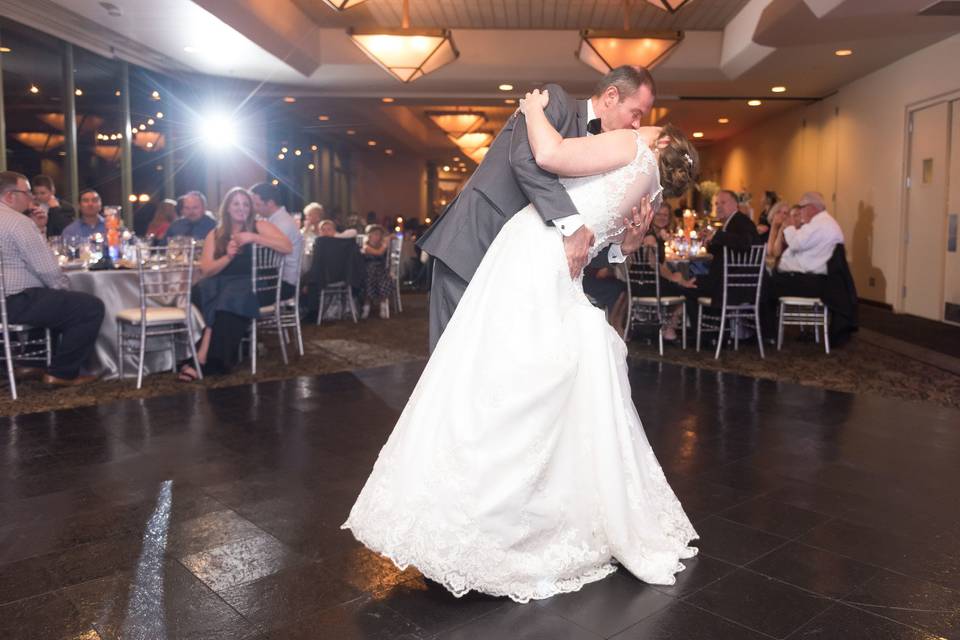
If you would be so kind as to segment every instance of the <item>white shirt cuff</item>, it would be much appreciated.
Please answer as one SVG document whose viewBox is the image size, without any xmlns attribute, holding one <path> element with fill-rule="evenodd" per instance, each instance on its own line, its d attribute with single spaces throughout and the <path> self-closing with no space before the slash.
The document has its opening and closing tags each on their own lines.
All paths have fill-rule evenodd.
<svg viewBox="0 0 960 640">
<path fill-rule="evenodd" d="M 560 230 L 561 234 L 565 236 L 569 236 L 576 232 L 580 228 L 584 225 L 584 224 L 581 214 L 574 214 L 565 217 L 554 219 L 553 223 L 556 228 Z"/>
<path fill-rule="evenodd" d="M 613 264 L 619 264 L 625 262 L 626 256 L 622 253 L 621 244 L 611 244 L 608 251 L 608 261 Z"/>
</svg>

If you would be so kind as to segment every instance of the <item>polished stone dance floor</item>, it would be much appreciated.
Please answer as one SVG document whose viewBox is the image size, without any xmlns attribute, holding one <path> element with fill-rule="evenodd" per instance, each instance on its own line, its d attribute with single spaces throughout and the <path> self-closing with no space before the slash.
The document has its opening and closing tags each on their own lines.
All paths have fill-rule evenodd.
<svg viewBox="0 0 960 640">
<path fill-rule="evenodd" d="M 438 638 L 451 639 L 645 639 L 716 640 L 773 638 L 867 640 L 960 638 L 960 413 L 932 405 L 846 394 L 641 361 L 632 366 L 633 391 L 653 447 L 701 535 L 701 552 L 672 588 L 643 585 L 623 571 L 575 593 L 528 605 L 473 594 L 458 600 L 411 569 L 400 572 L 338 530 L 419 373 L 421 363 L 10 418 L 0 420 L 0 637 L 24 640 L 141 638 L 266 639 Z"/>
</svg>

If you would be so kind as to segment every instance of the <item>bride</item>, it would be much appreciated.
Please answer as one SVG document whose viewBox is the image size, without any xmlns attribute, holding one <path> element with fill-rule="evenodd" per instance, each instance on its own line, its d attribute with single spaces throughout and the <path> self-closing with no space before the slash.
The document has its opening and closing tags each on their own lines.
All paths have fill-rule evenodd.
<svg viewBox="0 0 960 640">
<path fill-rule="evenodd" d="M 401 570 L 411 565 L 458 596 L 474 590 L 523 602 L 577 590 L 616 571 L 615 561 L 644 582 L 669 585 L 698 549 L 688 545 L 698 537 L 669 485 L 648 442 L 632 400 L 626 365 L 627 346 L 583 294 L 580 277 L 571 280 L 560 231 L 545 224 L 531 204 L 508 220 L 486 253 L 343 526 L 367 547 L 391 559 Z M 685 190 L 693 178 L 699 159 L 686 138 L 672 126 L 619 130 L 590 137 L 562 139 L 543 114 L 549 95 L 535 91 L 522 101 L 530 144 L 540 168 L 558 175 L 596 240 L 590 257 L 623 236 L 631 209 L 639 202 L 645 224 L 662 197 L 661 175 L 673 196 Z"/>
</svg>

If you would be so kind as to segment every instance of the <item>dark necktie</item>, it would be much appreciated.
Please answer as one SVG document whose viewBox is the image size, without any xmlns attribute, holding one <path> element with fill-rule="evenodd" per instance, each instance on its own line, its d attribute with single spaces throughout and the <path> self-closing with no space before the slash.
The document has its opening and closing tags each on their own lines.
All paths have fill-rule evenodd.
<svg viewBox="0 0 960 640">
<path fill-rule="evenodd" d="M 601 122 L 599 118 L 594 118 L 588 122 L 587 127 L 587 132 L 592 135 L 597 135 L 601 133 Z"/>
</svg>

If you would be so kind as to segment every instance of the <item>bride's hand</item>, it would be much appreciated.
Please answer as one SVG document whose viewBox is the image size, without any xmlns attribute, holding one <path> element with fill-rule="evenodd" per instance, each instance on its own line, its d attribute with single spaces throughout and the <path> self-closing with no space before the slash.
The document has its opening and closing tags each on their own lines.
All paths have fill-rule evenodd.
<svg viewBox="0 0 960 640">
<path fill-rule="evenodd" d="M 547 90 L 540 91 L 535 89 L 534 91 L 526 93 L 524 98 L 520 100 L 520 111 L 526 116 L 532 108 L 541 110 L 545 109 L 549 101 L 549 95 Z"/>
<path fill-rule="evenodd" d="M 630 216 L 625 217 L 623 221 L 626 227 L 625 233 L 621 243 L 621 251 L 625 254 L 629 254 L 635 252 L 640 246 L 652 220 L 653 216 L 653 212 L 649 197 L 644 197 L 640 203 L 640 207 L 634 207 Z"/>
</svg>

